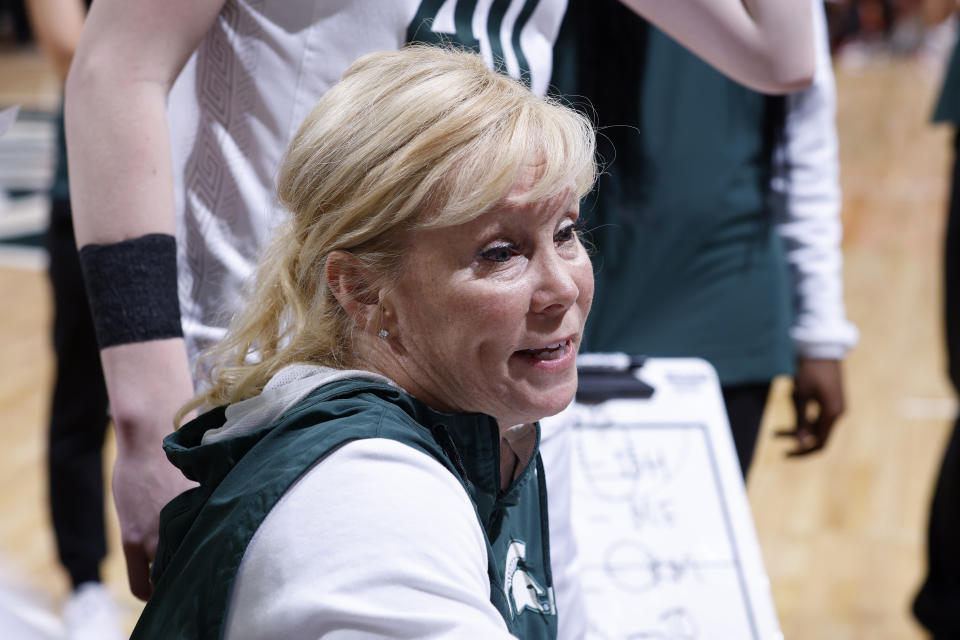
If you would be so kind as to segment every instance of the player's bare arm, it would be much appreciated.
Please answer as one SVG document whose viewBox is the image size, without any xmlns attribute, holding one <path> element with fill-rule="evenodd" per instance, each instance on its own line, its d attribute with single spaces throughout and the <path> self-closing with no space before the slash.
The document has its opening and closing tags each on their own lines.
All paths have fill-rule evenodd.
<svg viewBox="0 0 960 640">
<path fill-rule="evenodd" d="M 97 247 L 120 268 L 126 266 L 121 254 L 114 250 L 122 242 L 140 243 L 144 237 L 170 239 L 150 246 L 160 248 L 155 257 L 168 266 L 161 273 L 149 274 L 176 283 L 176 262 L 169 259 L 174 226 L 174 193 L 166 114 L 167 93 L 178 73 L 216 17 L 224 0 L 176 0 L 160 3 L 143 0 L 98 0 L 92 7 L 67 80 L 65 111 L 73 209 L 79 249 Z M 162 438 L 172 430 L 172 415 L 194 393 L 184 341 L 168 330 L 179 323 L 179 310 L 160 305 L 167 315 L 157 327 L 148 314 L 127 305 L 142 321 L 125 328 L 114 323 L 117 305 L 126 304 L 121 295 L 106 295 L 93 311 L 97 324 L 102 360 L 117 434 L 118 459 L 114 474 L 114 488 L 132 592 L 143 599 L 149 595 L 148 567 L 156 549 L 159 508 L 189 484 L 166 460 L 160 447 Z M 133 280 L 131 291 L 152 286 Z"/>
<path fill-rule="evenodd" d="M 741 83 L 764 93 L 784 93 L 797 90 L 809 84 L 814 75 L 813 10 L 811 0 L 686 0 L 682 2 L 659 0 L 621 0 L 628 6 L 722 72 Z"/>
</svg>

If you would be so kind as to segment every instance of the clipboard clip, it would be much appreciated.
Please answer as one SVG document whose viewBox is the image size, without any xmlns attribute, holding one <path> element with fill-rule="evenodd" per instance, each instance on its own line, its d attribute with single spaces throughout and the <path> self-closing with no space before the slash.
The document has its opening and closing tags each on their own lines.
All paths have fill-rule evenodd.
<svg viewBox="0 0 960 640">
<path fill-rule="evenodd" d="M 638 374 L 646 360 L 646 356 L 621 353 L 586 353 L 578 355 L 577 365 L 579 382 L 575 400 L 584 404 L 595 404 L 614 399 L 648 399 L 654 394 L 655 388 L 639 378 Z"/>
</svg>

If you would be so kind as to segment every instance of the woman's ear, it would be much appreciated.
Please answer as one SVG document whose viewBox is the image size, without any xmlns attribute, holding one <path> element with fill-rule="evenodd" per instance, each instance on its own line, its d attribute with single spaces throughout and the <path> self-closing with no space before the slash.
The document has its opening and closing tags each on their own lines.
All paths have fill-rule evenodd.
<svg viewBox="0 0 960 640">
<path fill-rule="evenodd" d="M 342 250 L 335 250 L 329 254 L 325 262 L 325 274 L 327 285 L 344 310 L 350 315 L 358 327 L 366 327 L 374 317 L 379 305 L 379 293 L 374 284 L 375 280 L 368 267 L 352 254 Z"/>
</svg>

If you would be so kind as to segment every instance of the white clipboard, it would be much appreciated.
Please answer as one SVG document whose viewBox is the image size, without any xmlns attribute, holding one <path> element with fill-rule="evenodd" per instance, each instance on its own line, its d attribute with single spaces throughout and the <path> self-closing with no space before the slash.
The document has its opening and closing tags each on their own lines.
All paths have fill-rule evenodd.
<svg viewBox="0 0 960 640">
<path fill-rule="evenodd" d="M 649 359 L 635 375 L 655 388 L 649 399 L 612 400 L 593 405 L 575 404 L 567 410 L 573 421 L 572 515 L 589 621 L 590 640 L 783 640 L 780 629 L 715 371 L 709 363 L 698 359 Z"/>
</svg>

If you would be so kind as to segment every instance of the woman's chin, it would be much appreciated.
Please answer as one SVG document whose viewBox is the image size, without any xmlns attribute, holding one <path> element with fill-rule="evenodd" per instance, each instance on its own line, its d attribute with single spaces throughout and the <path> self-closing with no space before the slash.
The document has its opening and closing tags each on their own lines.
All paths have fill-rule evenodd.
<svg viewBox="0 0 960 640">
<path fill-rule="evenodd" d="M 532 402 L 527 411 L 523 412 L 528 416 L 524 419 L 516 419 L 513 424 L 524 422 L 535 422 L 545 418 L 553 416 L 561 412 L 569 406 L 574 399 L 576 391 L 576 383 L 569 385 L 565 385 L 561 388 L 553 389 L 538 396 L 535 402 Z"/>
</svg>

